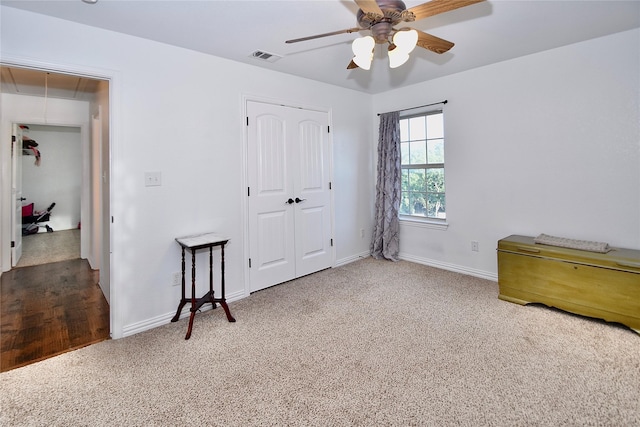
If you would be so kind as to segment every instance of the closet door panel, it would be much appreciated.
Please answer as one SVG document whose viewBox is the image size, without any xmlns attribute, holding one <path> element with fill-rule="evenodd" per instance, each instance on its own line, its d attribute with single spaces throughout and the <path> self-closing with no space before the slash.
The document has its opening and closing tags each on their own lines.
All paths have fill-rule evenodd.
<svg viewBox="0 0 640 427">
<path fill-rule="evenodd" d="M 330 267 L 332 262 L 331 237 L 331 201 L 329 185 L 330 181 L 330 172 L 328 126 L 328 117 L 326 113 L 301 110 L 297 124 L 297 134 L 295 144 L 297 164 L 298 168 L 293 168 L 297 177 L 294 181 L 295 194 L 301 201 L 296 204 L 295 226 L 296 246 L 296 276 L 303 276 Z"/>
<path fill-rule="evenodd" d="M 288 169 L 287 136 L 287 118 L 276 108 L 267 104 L 249 105 L 248 113 L 252 124 L 249 128 L 248 166 L 249 190 L 249 233 L 251 266 L 250 271 L 251 291 L 256 291 L 275 284 L 290 280 L 295 277 L 295 255 L 294 216 L 293 209 L 287 201 L 292 193 L 291 177 Z"/>
</svg>

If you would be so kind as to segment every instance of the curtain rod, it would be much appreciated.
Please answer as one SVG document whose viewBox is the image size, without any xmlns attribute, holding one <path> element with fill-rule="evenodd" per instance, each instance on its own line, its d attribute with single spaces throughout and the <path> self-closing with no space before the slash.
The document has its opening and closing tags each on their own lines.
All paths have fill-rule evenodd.
<svg viewBox="0 0 640 427">
<path fill-rule="evenodd" d="M 398 110 L 397 109 L 398 112 L 402 111 L 406 111 L 410 110 L 415 109 L 426 107 L 441 104 L 447 104 L 448 102 L 448 100 L 444 100 L 442 101 L 433 103 L 409 108 Z M 378 113 L 377 115 L 379 116 L 385 113 Z"/>
</svg>

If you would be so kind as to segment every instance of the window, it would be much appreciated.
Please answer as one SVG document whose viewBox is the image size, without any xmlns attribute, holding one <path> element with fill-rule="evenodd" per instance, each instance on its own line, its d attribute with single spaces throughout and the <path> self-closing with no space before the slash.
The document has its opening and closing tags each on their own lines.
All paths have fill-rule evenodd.
<svg viewBox="0 0 640 427">
<path fill-rule="evenodd" d="M 400 216 L 413 219 L 431 219 L 443 222 L 446 218 L 445 200 L 444 143 L 443 111 L 432 111 L 418 115 L 407 116 L 400 119 L 401 147 L 401 163 L 402 175 Z"/>
</svg>

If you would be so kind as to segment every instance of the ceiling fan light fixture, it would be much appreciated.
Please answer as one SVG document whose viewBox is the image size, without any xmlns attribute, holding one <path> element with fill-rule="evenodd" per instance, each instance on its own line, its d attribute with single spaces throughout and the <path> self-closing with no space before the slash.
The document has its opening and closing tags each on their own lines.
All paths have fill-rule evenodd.
<svg viewBox="0 0 640 427">
<path fill-rule="evenodd" d="M 366 36 L 354 40 L 352 44 L 352 50 L 354 54 L 353 62 L 361 68 L 365 70 L 369 70 L 373 59 L 373 51 L 375 44 L 375 40 L 370 36 Z"/>
<path fill-rule="evenodd" d="M 403 27 L 398 30 L 393 27 L 403 22 L 411 22 L 437 15 L 482 2 L 487 0 L 428 0 L 424 3 L 407 9 L 404 0 L 354 0 L 358 7 L 357 16 L 358 27 L 284 41 L 288 43 L 293 43 L 335 35 L 369 30 L 373 37 L 369 36 L 353 41 L 352 48 L 355 56 L 349 64 L 346 69 L 362 68 L 369 71 L 373 57 L 373 49 L 375 43 L 382 44 L 389 43 L 389 55 L 391 68 L 395 68 L 405 63 L 416 46 L 429 50 L 437 54 L 442 54 L 449 51 L 453 47 L 454 43 L 409 27 Z"/>
<path fill-rule="evenodd" d="M 414 30 L 403 31 L 405 30 L 396 32 L 393 36 L 392 41 L 389 47 L 388 53 L 389 59 L 389 65 L 391 69 L 396 68 L 402 65 L 408 61 L 410 52 L 412 52 L 416 45 L 418 40 L 418 33 Z"/>
<path fill-rule="evenodd" d="M 356 56 L 353 58 L 353 62 L 360 68 L 365 70 L 369 70 L 370 69 L 373 57 L 373 53 L 368 57 L 360 56 Z"/>
<path fill-rule="evenodd" d="M 409 54 L 405 52 L 398 48 L 388 51 L 389 61 L 389 65 L 391 69 L 396 68 L 402 65 L 407 62 L 409 58 Z"/>
<path fill-rule="evenodd" d="M 395 33 L 392 40 L 394 45 L 399 49 L 403 51 L 407 54 L 411 53 L 417 45 L 418 38 L 418 34 L 416 30 L 411 29 L 407 31 L 399 31 Z"/>
</svg>

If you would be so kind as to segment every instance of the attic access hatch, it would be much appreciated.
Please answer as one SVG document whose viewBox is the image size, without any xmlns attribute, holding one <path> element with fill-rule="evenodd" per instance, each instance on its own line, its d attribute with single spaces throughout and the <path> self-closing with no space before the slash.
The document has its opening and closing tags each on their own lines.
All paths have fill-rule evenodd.
<svg viewBox="0 0 640 427">
<path fill-rule="evenodd" d="M 272 63 L 282 58 L 283 57 L 272 53 L 269 53 L 264 51 L 256 50 L 249 55 L 250 57 L 258 59 L 264 61 Z"/>
</svg>

